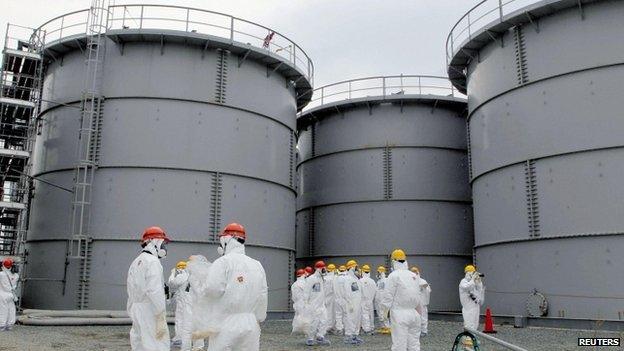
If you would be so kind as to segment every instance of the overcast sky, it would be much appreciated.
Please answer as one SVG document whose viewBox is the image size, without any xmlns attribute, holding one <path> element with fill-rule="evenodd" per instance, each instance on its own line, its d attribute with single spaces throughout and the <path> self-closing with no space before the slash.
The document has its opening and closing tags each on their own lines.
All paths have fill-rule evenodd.
<svg viewBox="0 0 624 351">
<path fill-rule="evenodd" d="M 302 47 L 312 59 L 316 67 L 315 82 L 316 87 L 342 80 L 373 75 L 416 74 L 445 75 L 445 41 L 450 28 L 466 11 L 476 4 L 478 0 L 220 0 L 148 0 L 142 2 L 153 4 L 173 4 L 182 6 L 197 7 L 226 13 L 262 24 L 286 35 Z M 89 7 L 91 0 L 0 0 L 0 29 L 3 41 L 7 22 L 33 27 L 38 26 L 49 19 L 65 13 Z M 117 0 L 115 4 L 142 3 L 136 0 Z"/>
</svg>

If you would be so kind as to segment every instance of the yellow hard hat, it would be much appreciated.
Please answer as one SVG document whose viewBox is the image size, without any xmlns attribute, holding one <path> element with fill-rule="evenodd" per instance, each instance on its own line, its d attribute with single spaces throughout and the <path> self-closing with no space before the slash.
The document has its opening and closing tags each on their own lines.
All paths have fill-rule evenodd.
<svg viewBox="0 0 624 351">
<path fill-rule="evenodd" d="M 176 268 L 179 269 L 185 269 L 187 266 L 187 262 L 183 261 L 179 261 L 176 265 Z"/>
<path fill-rule="evenodd" d="M 347 270 L 346 266 L 342 265 L 340 265 L 338 269 L 340 272 L 345 272 Z"/>
<path fill-rule="evenodd" d="M 475 272 L 476 271 L 476 267 L 473 265 L 467 265 L 464 270 L 465 273 L 471 272 Z"/>
<path fill-rule="evenodd" d="M 335 271 L 336 267 L 335 264 L 330 264 L 327 266 L 327 270 L 330 272 L 331 272 Z"/>
<path fill-rule="evenodd" d="M 353 260 L 349 260 L 346 265 L 346 268 L 349 269 L 357 267 L 357 261 Z"/>
<path fill-rule="evenodd" d="M 400 249 L 396 249 L 392 252 L 391 257 L 392 260 L 401 261 L 405 261 L 406 259 L 406 255 L 404 251 Z"/>
<path fill-rule="evenodd" d="M 384 273 L 386 272 L 386 268 L 383 266 L 378 266 L 377 271 L 377 272 L 382 273 L 382 272 Z"/>
<path fill-rule="evenodd" d="M 363 264 L 362 271 L 366 273 L 370 273 L 371 269 L 369 265 L 365 264 L 364 266 Z"/>
<path fill-rule="evenodd" d="M 416 273 L 420 273 L 419 268 L 417 266 L 413 266 L 409 269 L 413 272 Z"/>
</svg>

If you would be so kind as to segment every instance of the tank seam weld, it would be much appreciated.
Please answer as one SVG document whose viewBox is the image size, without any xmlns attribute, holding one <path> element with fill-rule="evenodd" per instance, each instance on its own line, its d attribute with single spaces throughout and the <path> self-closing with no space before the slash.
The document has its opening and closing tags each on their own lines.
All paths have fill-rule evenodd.
<svg viewBox="0 0 624 351">
<path fill-rule="evenodd" d="M 302 160 L 297 166 L 297 168 L 303 164 L 313 160 L 321 158 L 326 156 L 330 156 L 339 154 L 355 152 L 359 151 L 376 150 L 383 150 L 388 146 L 374 146 L 372 147 L 367 147 L 351 149 L 342 150 L 321 154 L 312 156 L 312 157 Z M 413 145 L 392 145 L 391 148 L 402 149 L 435 149 L 439 150 L 452 151 L 462 153 L 467 153 L 467 149 L 456 148 L 450 147 L 437 146 Z"/>
<path fill-rule="evenodd" d="M 542 78 L 528 82 L 525 84 L 512 87 L 501 92 L 489 98 L 481 103 L 477 106 L 472 111 L 468 111 L 467 120 L 469 123 L 474 114 L 483 107 L 492 101 L 498 98 L 516 90 L 550 80 L 563 77 L 574 74 L 586 72 L 594 70 L 598 70 L 620 66 L 624 66 L 624 62 L 620 62 L 616 63 L 608 64 L 603 65 L 580 69 L 575 70 L 554 75 Z"/>
<path fill-rule="evenodd" d="M 286 128 L 291 131 L 295 130 L 283 122 L 275 118 L 265 114 L 245 108 L 228 104 L 221 104 L 209 101 L 205 101 L 199 100 L 170 97 L 146 96 L 106 96 L 105 100 L 129 100 L 134 99 L 157 100 L 167 100 L 184 102 L 193 103 L 223 107 L 245 112 L 270 120 Z M 38 120 L 43 119 L 45 114 L 51 111 L 71 105 L 80 103 L 80 99 L 49 107 L 39 113 L 37 117 Z"/>
<path fill-rule="evenodd" d="M 624 148 L 624 145 L 618 145 L 616 146 L 612 146 L 596 148 L 566 152 L 553 155 L 550 155 L 539 157 L 534 158 L 530 160 L 537 161 L 546 159 L 585 153 L 618 149 Z M 522 160 L 508 164 L 491 169 L 479 174 L 470 181 L 471 185 L 477 180 L 483 176 L 487 175 L 506 168 L 518 165 L 523 164 L 529 160 Z"/>
<path fill-rule="evenodd" d="M 221 175 L 225 175 L 238 177 L 256 180 L 273 184 L 287 189 L 296 194 L 296 190 L 288 186 L 275 181 L 241 174 L 237 174 L 225 172 L 217 171 L 203 170 L 174 167 L 143 166 L 98 166 L 98 169 L 120 169 L 124 168 L 129 169 L 153 169 L 164 170 L 185 171 L 189 172 L 210 173 L 220 173 Z M 39 177 L 44 175 L 62 172 L 72 171 L 74 168 L 63 168 L 59 169 L 51 170 L 35 174 L 33 174 L 33 177 Z"/>
<path fill-rule="evenodd" d="M 295 212 L 299 212 L 313 208 L 334 206 L 337 205 L 353 204 L 366 203 L 391 202 L 434 202 L 455 203 L 467 205 L 471 205 L 473 201 L 467 200 L 459 200 L 437 199 L 392 199 L 388 200 L 384 199 L 378 199 L 374 200 L 369 200 L 351 201 L 337 202 L 333 203 L 317 204 L 300 208 Z"/>
<path fill-rule="evenodd" d="M 615 236 L 624 235 L 624 232 L 599 232 L 595 233 L 583 233 L 552 236 L 544 237 L 546 236 L 526 238 L 514 239 L 496 242 L 491 242 L 475 245 L 474 248 L 479 248 L 493 246 L 526 242 L 536 241 L 555 240 L 559 239 L 580 238 L 602 237 L 611 236 Z"/>
<path fill-rule="evenodd" d="M 249 243 L 245 243 L 245 247 L 253 247 L 262 248 L 277 249 L 285 251 L 291 251 L 295 252 L 297 248 L 291 248 L 283 246 L 275 246 Z M 136 238 L 89 238 L 93 242 L 103 241 L 118 242 L 126 242 L 126 241 L 139 243 Z M 60 241 L 65 242 L 69 239 L 66 237 L 62 238 L 52 238 L 30 239 L 25 242 L 29 243 L 36 243 L 45 242 Z M 216 245 L 216 243 L 210 241 L 200 240 L 177 240 L 173 237 L 172 243 L 186 243 L 203 244 Z"/>
</svg>

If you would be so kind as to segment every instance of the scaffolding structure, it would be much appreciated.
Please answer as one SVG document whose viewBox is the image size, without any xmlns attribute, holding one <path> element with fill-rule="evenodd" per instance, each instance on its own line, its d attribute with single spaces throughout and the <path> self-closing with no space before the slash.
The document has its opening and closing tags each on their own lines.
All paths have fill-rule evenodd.
<svg viewBox="0 0 624 351">
<path fill-rule="evenodd" d="M 29 175 L 31 167 L 31 157 L 36 131 L 37 117 L 41 104 L 41 97 L 43 66 L 42 53 L 45 33 L 30 28 L 8 24 L 2 54 L 2 64 L 0 70 L 0 257 L 11 257 L 21 267 L 26 261 L 25 241 L 28 224 L 29 201 L 32 193 L 32 180 Z"/>
</svg>

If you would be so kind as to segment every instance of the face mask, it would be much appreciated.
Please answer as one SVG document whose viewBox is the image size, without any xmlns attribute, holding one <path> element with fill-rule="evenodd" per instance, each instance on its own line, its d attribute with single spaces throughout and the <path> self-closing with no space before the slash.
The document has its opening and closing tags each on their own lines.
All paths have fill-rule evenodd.
<svg viewBox="0 0 624 351">
<path fill-rule="evenodd" d="M 159 239 L 155 244 L 156 249 L 158 258 L 162 259 L 162 258 L 166 257 L 167 254 L 166 245 L 164 241 L 165 240 Z"/>
<path fill-rule="evenodd" d="M 227 246 L 227 245 L 232 238 L 231 236 L 224 236 L 220 238 L 220 244 L 218 248 L 217 246 L 217 251 L 219 256 L 223 256 L 225 254 L 225 250 Z"/>
</svg>

